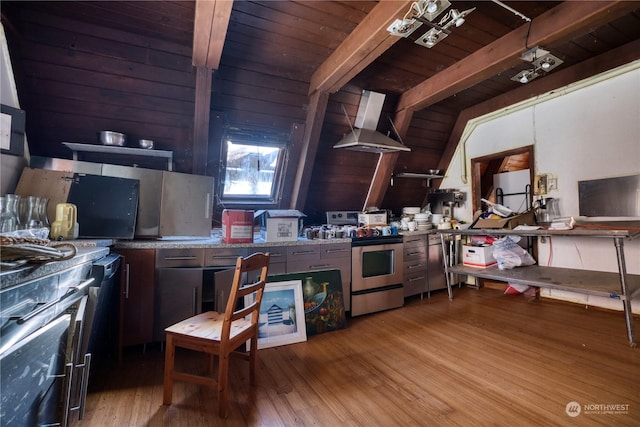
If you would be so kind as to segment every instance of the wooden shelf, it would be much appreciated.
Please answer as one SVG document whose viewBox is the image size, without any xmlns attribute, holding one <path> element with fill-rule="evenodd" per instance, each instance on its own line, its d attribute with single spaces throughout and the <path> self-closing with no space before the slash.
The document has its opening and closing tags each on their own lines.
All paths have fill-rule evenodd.
<svg viewBox="0 0 640 427">
<path fill-rule="evenodd" d="M 80 143 L 65 142 L 61 143 L 73 151 L 73 160 L 78 161 L 77 154 L 79 152 L 88 152 L 114 154 L 163 158 L 167 158 L 167 170 L 172 172 L 173 164 L 173 152 L 161 150 L 126 147 L 125 147 Z"/>
</svg>

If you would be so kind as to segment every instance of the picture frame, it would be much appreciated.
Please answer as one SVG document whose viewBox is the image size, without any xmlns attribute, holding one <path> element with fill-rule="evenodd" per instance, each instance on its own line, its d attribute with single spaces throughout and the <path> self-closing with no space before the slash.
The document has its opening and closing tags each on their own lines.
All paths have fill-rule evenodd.
<svg viewBox="0 0 640 427">
<path fill-rule="evenodd" d="M 280 282 L 266 283 L 260 309 L 258 337 L 258 349 L 261 349 L 307 341 L 307 338 L 301 280 L 289 280 Z M 252 295 L 247 295 L 245 299 L 246 304 L 251 301 Z"/>
<path fill-rule="evenodd" d="M 314 335 L 346 328 L 346 318 L 341 273 L 339 269 L 331 269 L 297 273 L 290 273 L 268 276 L 267 283 L 291 280 L 302 280 L 302 287 L 305 318 L 307 338 Z"/>
<path fill-rule="evenodd" d="M 0 153 L 18 156 L 24 156 L 25 132 L 25 111 L 8 106 L 4 104 L 0 104 Z"/>
</svg>

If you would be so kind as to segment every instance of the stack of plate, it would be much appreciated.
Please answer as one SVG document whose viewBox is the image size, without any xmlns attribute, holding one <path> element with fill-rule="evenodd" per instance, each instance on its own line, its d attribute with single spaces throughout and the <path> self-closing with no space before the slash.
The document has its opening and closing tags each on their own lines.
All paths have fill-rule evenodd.
<svg viewBox="0 0 640 427">
<path fill-rule="evenodd" d="M 432 224 L 430 220 L 430 213 L 416 213 L 413 215 L 413 219 L 417 224 L 417 229 L 420 230 L 430 229 L 432 228 Z"/>
</svg>

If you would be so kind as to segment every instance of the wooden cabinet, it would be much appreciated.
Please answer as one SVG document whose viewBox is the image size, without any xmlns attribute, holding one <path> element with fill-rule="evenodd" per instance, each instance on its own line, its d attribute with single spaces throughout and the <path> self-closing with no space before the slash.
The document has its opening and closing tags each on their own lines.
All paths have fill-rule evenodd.
<svg viewBox="0 0 640 427">
<path fill-rule="evenodd" d="M 427 266 L 428 256 L 427 235 L 405 235 L 403 239 L 404 246 L 403 255 L 403 293 L 404 297 L 420 294 L 428 291 Z"/>
<path fill-rule="evenodd" d="M 124 346 L 152 343 L 153 337 L 154 303 L 155 273 L 155 249 L 120 249 L 115 252 L 123 256 L 123 271 L 120 290 L 120 304 L 119 345 L 120 353 Z"/>
<path fill-rule="evenodd" d="M 169 249 L 157 249 L 155 258 L 156 280 L 154 308 L 154 326 L 153 341 L 164 341 L 165 337 L 164 329 L 171 325 L 194 315 L 202 312 L 203 280 L 203 266 L 205 250 L 196 248 L 173 248 Z"/>
</svg>

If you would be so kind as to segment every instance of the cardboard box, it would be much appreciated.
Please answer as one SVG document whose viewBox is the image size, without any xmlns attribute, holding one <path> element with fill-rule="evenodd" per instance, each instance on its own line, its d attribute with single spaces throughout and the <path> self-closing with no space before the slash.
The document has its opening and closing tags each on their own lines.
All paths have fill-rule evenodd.
<svg viewBox="0 0 640 427">
<path fill-rule="evenodd" d="M 307 216 L 296 210 L 261 210 L 255 212 L 254 216 L 259 221 L 260 229 L 260 235 L 265 242 L 274 242 L 297 241 L 299 233 L 302 227 L 302 218 Z"/>
<path fill-rule="evenodd" d="M 387 225 L 387 211 L 383 212 L 367 213 L 362 213 L 358 214 L 358 224 L 365 226 Z"/>
<path fill-rule="evenodd" d="M 485 246 L 479 246 L 463 245 L 463 250 L 462 254 L 463 260 L 463 265 L 472 267 L 485 268 L 497 264 L 497 262 L 493 256 L 493 248 L 491 245 Z"/>
<path fill-rule="evenodd" d="M 253 235 L 254 211 L 250 210 L 229 210 L 225 209 L 222 213 L 222 243 L 254 243 Z"/>
<path fill-rule="evenodd" d="M 513 229 L 519 225 L 529 225 L 531 226 L 536 225 L 534 211 L 530 210 L 521 214 L 506 218 L 494 219 L 478 219 L 472 228 L 477 229 Z"/>
</svg>

